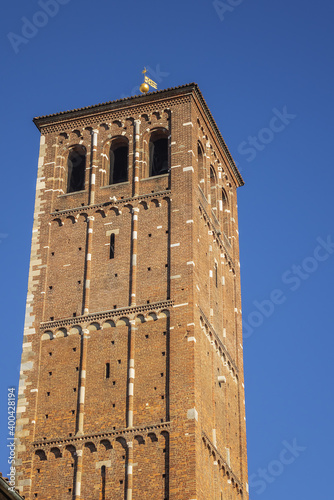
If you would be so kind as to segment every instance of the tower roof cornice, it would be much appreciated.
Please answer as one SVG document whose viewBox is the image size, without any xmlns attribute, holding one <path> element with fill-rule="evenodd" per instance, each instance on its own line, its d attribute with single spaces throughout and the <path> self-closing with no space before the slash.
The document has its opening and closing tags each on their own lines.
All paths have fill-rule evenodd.
<svg viewBox="0 0 334 500">
<path fill-rule="evenodd" d="M 245 184 L 240 173 L 221 134 L 219 129 L 203 96 L 196 82 L 183 85 L 148 93 L 144 95 L 133 96 L 94 105 L 42 116 L 33 118 L 33 121 L 38 129 L 42 132 L 42 127 L 58 123 L 68 120 L 78 119 L 94 115 L 98 113 L 109 112 L 115 110 L 119 111 L 124 108 L 155 102 L 165 99 L 187 95 L 195 95 L 204 112 L 206 117 L 219 141 L 222 148 L 225 153 L 231 168 L 240 187 Z"/>
</svg>

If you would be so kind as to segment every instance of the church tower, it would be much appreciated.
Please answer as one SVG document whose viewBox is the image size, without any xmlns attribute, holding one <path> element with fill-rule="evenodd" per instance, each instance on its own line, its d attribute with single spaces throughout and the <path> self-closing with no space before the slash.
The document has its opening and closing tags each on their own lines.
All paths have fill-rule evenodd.
<svg viewBox="0 0 334 500">
<path fill-rule="evenodd" d="M 243 181 L 197 85 L 187 85 L 37 118 L 33 120 L 41 133 L 31 254 L 16 430 L 17 473 L 16 485 L 26 500 L 227 500 L 248 499 L 239 252 L 236 190 Z"/>
</svg>

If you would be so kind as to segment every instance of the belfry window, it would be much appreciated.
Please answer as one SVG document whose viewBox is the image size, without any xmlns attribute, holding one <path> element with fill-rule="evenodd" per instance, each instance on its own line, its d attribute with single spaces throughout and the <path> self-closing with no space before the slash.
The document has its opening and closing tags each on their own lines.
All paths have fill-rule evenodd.
<svg viewBox="0 0 334 500">
<path fill-rule="evenodd" d="M 217 205 L 216 183 L 216 176 L 213 168 L 211 165 L 210 170 L 210 187 L 211 203 L 211 207 L 212 209 L 215 213 L 216 215 Z"/>
<path fill-rule="evenodd" d="M 168 144 L 167 131 L 159 130 L 152 133 L 151 138 L 149 144 L 149 176 L 155 176 L 164 174 L 168 173 Z"/>
<path fill-rule="evenodd" d="M 67 193 L 70 193 L 85 190 L 85 181 L 86 159 L 86 149 L 82 146 L 74 146 L 70 151 L 68 156 L 67 165 Z"/>
<path fill-rule="evenodd" d="M 222 200 L 223 220 L 223 231 L 224 233 L 228 238 L 229 234 L 229 204 L 227 196 L 225 191 L 223 188 L 222 193 Z"/>
<path fill-rule="evenodd" d="M 129 181 L 128 180 L 128 143 L 126 139 L 117 139 L 112 142 L 109 155 L 110 159 L 109 180 L 109 184 L 115 184 Z"/>
<path fill-rule="evenodd" d="M 198 148 L 197 152 L 198 158 L 198 181 L 201 185 L 202 182 L 201 188 L 204 189 L 204 182 L 203 159 L 203 151 L 201 146 L 199 142 L 198 144 Z"/>
</svg>

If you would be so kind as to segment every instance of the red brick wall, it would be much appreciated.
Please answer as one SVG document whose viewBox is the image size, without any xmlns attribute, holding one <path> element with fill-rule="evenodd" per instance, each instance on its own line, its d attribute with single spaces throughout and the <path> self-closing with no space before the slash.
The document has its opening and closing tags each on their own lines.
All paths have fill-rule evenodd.
<svg viewBox="0 0 334 500">
<path fill-rule="evenodd" d="M 195 86 L 180 91 L 160 93 L 106 108 L 80 112 L 38 121 L 42 134 L 36 201 L 17 424 L 19 476 L 17 485 L 27 499 L 40 498 L 125 499 L 132 489 L 132 499 L 216 500 L 222 491 L 224 499 L 247 498 L 247 467 L 244 410 L 240 290 L 236 192 L 240 179 Z M 148 178 L 149 140 L 151 132 L 160 128 L 168 131 L 170 174 Z M 124 135 L 129 141 L 128 182 L 108 186 L 108 157 L 111 139 Z M 75 144 L 83 144 L 87 150 L 85 191 L 66 194 L 68 149 Z M 209 172 L 212 165 L 216 176 L 216 207 L 212 203 Z M 197 149 L 199 140 L 205 153 L 202 172 L 198 173 Z M 110 232 L 115 233 L 115 256 L 110 258 Z M 228 193 L 229 205 L 221 210 L 222 188 Z M 135 120 L 140 120 L 139 132 L 136 138 Z M 228 234 L 224 235 L 224 217 L 228 226 Z"/>
</svg>

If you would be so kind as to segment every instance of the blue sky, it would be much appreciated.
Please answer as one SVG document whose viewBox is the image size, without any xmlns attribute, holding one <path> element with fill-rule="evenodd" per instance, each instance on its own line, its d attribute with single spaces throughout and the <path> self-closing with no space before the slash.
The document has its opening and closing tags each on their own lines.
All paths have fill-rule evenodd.
<svg viewBox="0 0 334 500">
<path fill-rule="evenodd" d="M 243 314 L 247 334 L 244 342 L 249 469 L 252 500 L 310 499 L 328 497 L 328 481 L 319 479 L 314 468 L 316 463 L 323 479 L 332 476 L 333 416 L 333 306 L 334 238 L 332 192 L 333 172 L 333 23 L 334 5 L 328 0 L 317 3 L 309 0 L 270 2 L 264 0 L 182 1 L 111 2 L 100 0 L 57 0 L 57 8 L 42 17 L 38 12 L 42 10 L 38 0 L 16 0 L 3 6 L 0 24 L 3 75 L 1 79 L 2 197 L 2 219 L 0 227 L 2 346 L 0 377 L 0 471 L 8 473 L 6 443 L 7 434 L 6 407 L 8 386 L 18 386 L 39 141 L 39 133 L 31 121 L 33 117 L 120 98 L 138 93 L 143 66 L 149 67 L 149 75 L 162 89 L 197 81 L 245 181 L 245 185 L 238 192 L 241 257 Z"/>
</svg>

